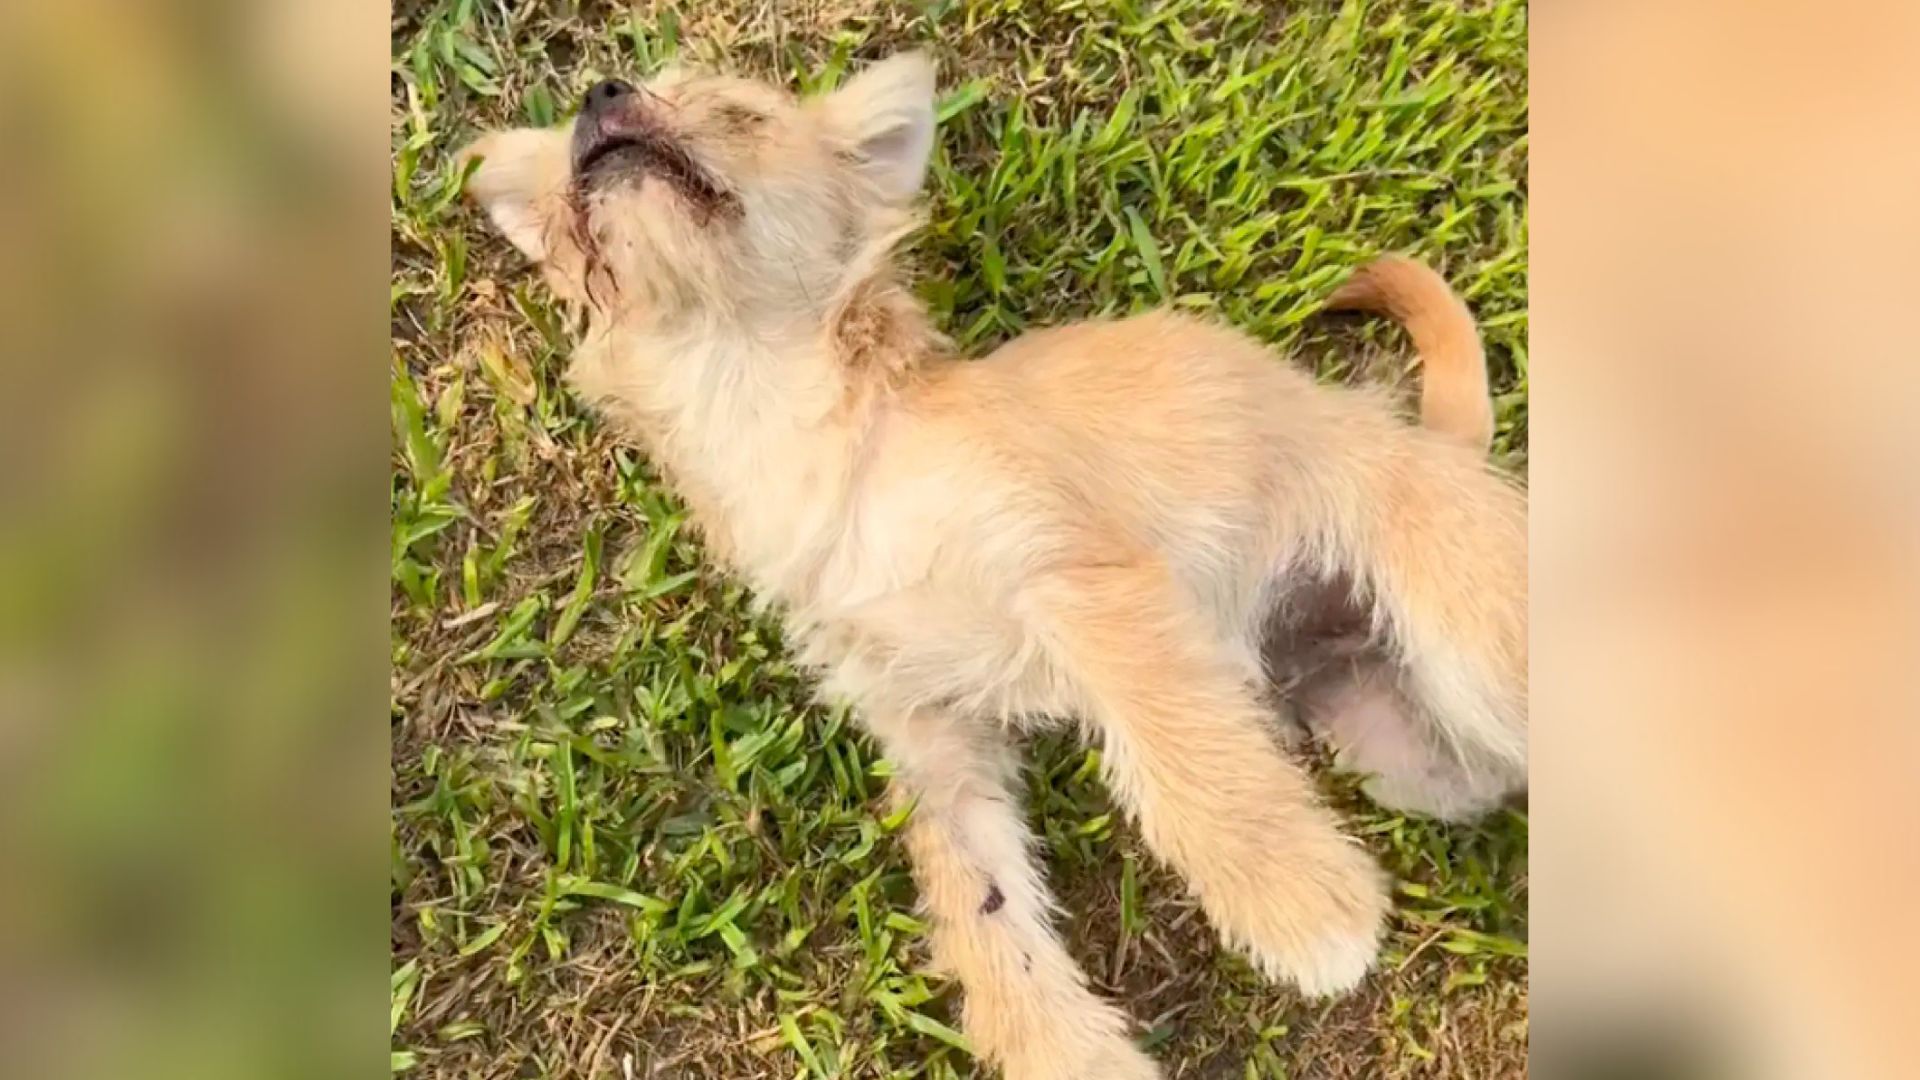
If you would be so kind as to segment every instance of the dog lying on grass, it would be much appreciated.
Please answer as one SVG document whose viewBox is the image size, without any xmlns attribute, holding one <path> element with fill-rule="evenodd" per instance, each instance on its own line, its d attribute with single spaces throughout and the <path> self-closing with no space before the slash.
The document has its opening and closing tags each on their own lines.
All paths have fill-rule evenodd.
<svg viewBox="0 0 1920 1080">
<path fill-rule="evenodd" d="M 1526 737 L 1525 499 L 1482 460 L 1493 427 L 1480 344 L 1470 316 L 1437 275 L 1408 260 L 1382 260 L 1358 274 L 1333 302 L 1390 311 L 1406 321 L 1426 364 L 1422 428 L 1403 423 L 1383 396 L 1319 385 L 1243 334 L 1168 312 L 1031 332 L 976 362 L 956 359 L 888 264 L 922 183 L 934 136 L 934 71 L 913 53 L 870 66 L 837 91 L 807 102 L 758 82 L 669 71 L 640 88 L 609 80 L 590 90 L 570 130 L 513 130 L 481 138 L 468 188 L 498 226 L 586 316 L 569 381 L 647 450 L 687 501 L 714 554 L 784 612 L 799 652 L 831 694 L 849 699 L 890 760 L 937 961 L 960 978 L 969 1039 L 1012 1080 L 1158 1077 L 1119 1010 L 1093 993 L 1051 925 L 1052 904 L 1022 816 L 1010 728 L 1073 717 L 1103 748 L 1104 777 L 1155 853 L 1184 877 L 1217 931 L 1272 976 L 1319 995 L 1351 988 L 1372 964 L 1388 903 L 1383 876 L 1316 797 L 1308 776 L 1276 745 L 1268 700 L 1278 693 L 1384 804 L 1458 818 L 1485 809 L 1524 784 Z"/>
</svg>

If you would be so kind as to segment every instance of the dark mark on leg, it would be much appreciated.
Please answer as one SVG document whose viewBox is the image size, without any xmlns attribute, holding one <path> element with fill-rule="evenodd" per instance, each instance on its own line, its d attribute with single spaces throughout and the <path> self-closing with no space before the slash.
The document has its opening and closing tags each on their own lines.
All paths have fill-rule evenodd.
<svg viewBox="0 0 1920 1080">
<path fill-rule="evenodd" d="M 990 883 L 988 893 L 981 909 L 982 914 L 990 915 L 1000 910 L 1004 903 L 1005 898 L 1002 892 L 996 884 Z"/>
</svg>

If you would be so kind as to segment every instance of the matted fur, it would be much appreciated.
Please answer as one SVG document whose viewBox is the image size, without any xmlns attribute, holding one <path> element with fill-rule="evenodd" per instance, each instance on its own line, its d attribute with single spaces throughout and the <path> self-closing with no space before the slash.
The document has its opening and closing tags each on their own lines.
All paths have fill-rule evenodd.
<svg viewBox="0 0 1920 1080">
<path fill-rule="evenodd" d="M 1281 687 L 1350 764 L 1376 774 L 1368 790 L 1397 805 L 1457 815 L 1481 810 L 1524 782 L 1526 738 L 1525 507 L 1518 490 L 1488 469 L 1471 401 L 1450 435 L 1404 424 L 1376 394 L 1322 387 L 1238 332 L 1168 312 L 1031 332 L 977 362 L 954 359 L 888 266 L 932 144 L 933 73 L 925 58 L 908 54 L 871 67 L 834 94 L 804 103 L 763 84 L 670 71 L 627 102 L 739 210 L 723 218 L 694 213 L 677 187 L 644 167 L 573 176 L 566 131 L 501 133 L 479 141 L 472 192 L 587 318 L 568 377 L 583 395 L 639 440 L 687 499 L 715 554 L 781 611 L 828 693 L 850 699 L 896 768 L 894 798 L 914 804 L 907 834 L 938 958 L 965 986 L 964 1026 L 976 1048 L 1015 1080 L 1110 1080 L 1160 1075 L 1130 1039 L 1127 1018 L 1092 992 L 1052 926 L 1052 905 L 1020 811 L 1009 726 L 1072 717 L 1102 746 L 1107 781 L 1154 851 L 1185 878 L 1218 932 L 1270 974 L 1318 995 L 1350 988 L 1371 965 L 1387 906 L 1383 878 L 1275 742 L 1264 698 L 1276 646 L 1307 659 Z M 1459 303 L 1427 272 L 1425 309 Z M 1330 638 L 1316 620 L 1327 596 L 1340 611 Z"/>
</svg>

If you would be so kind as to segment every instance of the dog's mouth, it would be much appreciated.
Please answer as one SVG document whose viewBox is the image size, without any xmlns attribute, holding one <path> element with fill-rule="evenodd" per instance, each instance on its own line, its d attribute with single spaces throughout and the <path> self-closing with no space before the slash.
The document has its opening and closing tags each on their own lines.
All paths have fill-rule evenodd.
<svg viewBox="0 0 1920 1080">
<path fill-rule="evenodd" d="M 576 129 L 573 142 L 573 174 L 575 184 L 586 190 L 620 180 L 639 181 L 657 177 L 678 194 L 704 221 L 716 215 L 733 216 L 739 213 L 739 198 L 656 121 L 643 117 L 604 117 L 593 123 L 582 122 Z"/>
<path fill-rule="evenodd" d="M 643 149 L 643 141 L 635 137 L 611 136 L 590 143 L 583 154 L 577 157 L 573 166 L 575 175 L 583 179 L 591 178 L 602 172 L 601 167 L 616 155 Z"/>
</svg>

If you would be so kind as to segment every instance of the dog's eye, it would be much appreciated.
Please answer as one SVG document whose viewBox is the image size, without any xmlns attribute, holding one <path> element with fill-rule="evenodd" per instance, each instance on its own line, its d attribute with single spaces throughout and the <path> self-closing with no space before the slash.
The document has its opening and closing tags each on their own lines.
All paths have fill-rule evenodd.
<svg viewBox="0 0 1920 1080">
<path fill-rule="evenodd" d="M 731 103 L 723 103 L 716 108 L 716 117 L 719 123 L 730 132 L 742 134 L 754 131 L 767 121 L 768 116 L 747 107 Z"/>
</svg>

